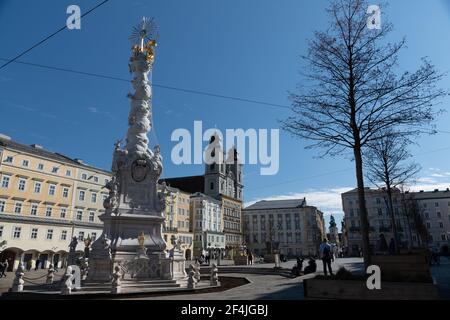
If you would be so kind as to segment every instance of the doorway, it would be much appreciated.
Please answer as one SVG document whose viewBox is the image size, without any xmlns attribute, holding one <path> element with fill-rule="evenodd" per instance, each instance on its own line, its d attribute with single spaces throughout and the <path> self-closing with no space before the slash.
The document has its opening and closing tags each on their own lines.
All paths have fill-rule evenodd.
<svg viewBox="0 0 450 320">
<path fill-rule="evenodd" d="M 0 260 L 1 260 L 2 263 L 3 261 L 8 260 L 8 267 L 7 271 L 11 272 L 12 271 L 13 271 L 15 259 L 16 259 L 16 254 L 14 251 L 10 250 L 6 250 L 2 252 Z"/>
</svg>

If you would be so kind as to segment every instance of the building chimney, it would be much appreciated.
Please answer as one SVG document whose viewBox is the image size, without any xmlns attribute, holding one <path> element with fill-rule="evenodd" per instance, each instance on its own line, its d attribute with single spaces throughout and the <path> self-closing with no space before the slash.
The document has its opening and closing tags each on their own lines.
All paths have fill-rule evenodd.
<svg viewBox="0 0 450 320">
<path fill-rule="evenodd" d="M 41 145 L 35 144 L 33 144 L 30 146 L 36 149 L 43 149 L 43 146 Z"/>
<path fill-rule="evenodd" d="M 78 158 L 73 159 L 78 163 L 81 164 L 83 164 L 83 160 Z"/>
</svg>

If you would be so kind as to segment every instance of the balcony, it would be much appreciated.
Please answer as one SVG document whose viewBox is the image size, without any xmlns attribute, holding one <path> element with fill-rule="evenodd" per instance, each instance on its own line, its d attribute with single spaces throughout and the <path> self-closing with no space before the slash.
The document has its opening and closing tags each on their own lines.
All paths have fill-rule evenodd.
<svg viewBox="0 0 450 320">
<path fill-rule="evenodd" d="M 178 232 L 178 228 L 176 227 L 163 227 L 163 232 L 169 232 L 176 233 Z"/>
</svg>

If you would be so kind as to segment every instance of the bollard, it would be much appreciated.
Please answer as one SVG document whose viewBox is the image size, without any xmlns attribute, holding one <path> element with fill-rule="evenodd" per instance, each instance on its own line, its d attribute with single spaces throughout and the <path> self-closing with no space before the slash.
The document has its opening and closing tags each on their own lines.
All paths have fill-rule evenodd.
<svg viewBox="0 0 450 320">
<path fill-rule="evenodd" d="M 23 290 L 23 288 L 24 280 L 22 279 L 24 275 L 24 267 L 22 262 L 20 262 L 17 269 L 15 273 L 15 277 L 11 291 L 14 292 L 22 292 Z"/>
</svg>

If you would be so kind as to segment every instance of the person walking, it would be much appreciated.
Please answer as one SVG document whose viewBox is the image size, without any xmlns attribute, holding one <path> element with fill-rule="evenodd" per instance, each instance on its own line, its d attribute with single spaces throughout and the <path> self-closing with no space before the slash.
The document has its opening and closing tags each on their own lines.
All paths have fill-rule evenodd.
<svg viewBox="0 0 450 320">
<path fill-rule="evenodd" d="M 1 276 L 4 272 L 4 269 L 5 267 L 3 262 L 0 262 L 0 274 Z"/>
<path fill-rule="evenodd" d="M 393 255 L 394 254 L 396 253 L 396 249 L 395 242 L 394 238 L 391 238 L 389 245 L 389 254 Z"/>
<path fill-rule="evenodd" d="M 5 259 L 3 263 L 2 269 L 1 272 L 0 277 L 5 277 L 7 276 L 6 272 L 8 271 L 9 264 L 7 259 Z"/>
<path fill-rule="evenodd" d="M 253 256 L 251 251 L 249 251 L 248 256 L 249 265 L 253 265 Z"/>
<path fill-rule="evenodd" d="M 36 259 L 35 264 L 35 270 L 34 268 L 35 271 L 38 270 L 40 262 L 40 260 L 38 259 Z"/>
<path fill-rule="evenodd" d="M 385 254 L 388 250 L 388 245 L 385 237 L 384 234 L 380 234 L 379 237 L 379 239 L 377 245 L 377 250 L 382 253 Z"/>
<path fill-rule="evenodd" d="M 333 275 L 331 266 L 332 254 L 331 250 L 332 250 L 331 246 L 326 238 L 324 238 L 319 248 L 319 253 L 320 257 L 322 260 L 323 264 L 323 268 L 325 276 L 327 276 L 327 269 L 328 267 L 329 275 Z"/>
</svg>

